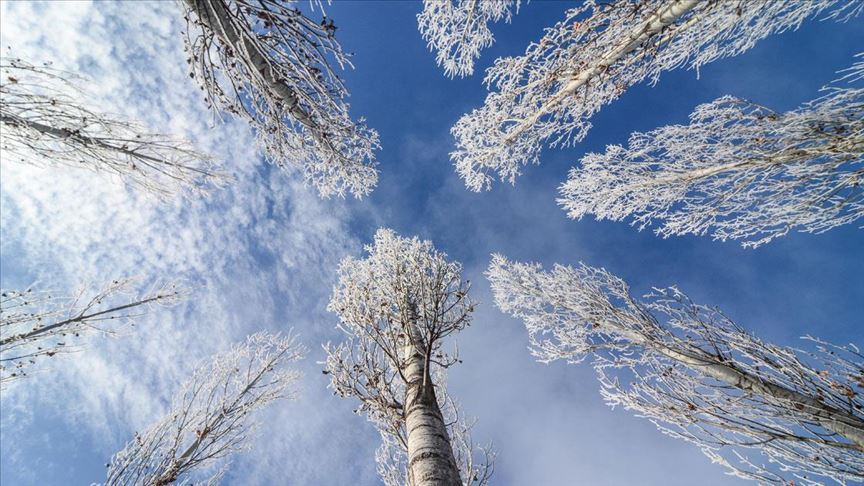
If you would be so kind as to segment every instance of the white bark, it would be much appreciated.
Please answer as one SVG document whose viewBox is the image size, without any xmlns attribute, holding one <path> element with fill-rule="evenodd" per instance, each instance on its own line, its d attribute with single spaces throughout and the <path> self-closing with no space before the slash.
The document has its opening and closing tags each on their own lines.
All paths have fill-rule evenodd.
<svg viewBox="0 0 864 486">
<path fill-rule="evenodd" d="M 404 372 L 406 381 L 404 406 L 405 424 L 407 439 L 408 483 L 413 486 L 458 486 L 462 485 L 444 419 L 438 403 L 423 351 L 414 344 L 414 339 L 407 339 L 403 349 L 406 362 Z M 414 324 L 411 334 L 419 336 L 419 331 Z"/>
<path fill-rule="evenodd" d="M 702 0 L 675 0 L 667 5 L 662 6 L 646 20 L 641 24 L 634 27 L 630 32 L 626 33 L 622 42 L 603 55 L 594 65 L 580 72 L 564 84 L 562 88 L 541 105 L 538 109 L 524 120 L 508 131 L 504 138 L 504 143 L 510 143 L 538 121 L 543 116 L 555 109 L 563 100 L 575 94 L 577 90 L 594 78 L 607 71 L 611 66 L 636 49 L 651 37 L 657 34 L 698 5 Z"/>
</svg>

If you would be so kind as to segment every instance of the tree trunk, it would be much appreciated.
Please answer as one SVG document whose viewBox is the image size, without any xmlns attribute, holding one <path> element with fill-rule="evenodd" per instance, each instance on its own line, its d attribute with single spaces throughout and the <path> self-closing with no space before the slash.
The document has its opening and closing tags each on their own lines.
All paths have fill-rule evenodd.
<svg viewBox="0 0 864 486">
<path fill-rule="evenodd" d="M 533 113 L 507 133 L 504 137 L 505 143 L 510 143 L 529 128 L 538 122 L 541 117 L 558 107 L 563 100 L 571 96 L 581 87 L 600 74 L 605 73 L 608 68 L 623 57 L 636 49 L 651 36 L 655 35 L 697 6 L 703 0 L 676 0 L 661 8 L 645 21 L 632 29 L 620 44 L 606 54 L 593 66 L 581 72 L 566 83 L 556 94 L 552 96 Z"/>
<path fill-rule="evenodd" d="M 637 333 L 609 323 L 616 333 L 637 344 L 686 365 L 695 371 L 737 388 L 743 392 L 788 401 L 795 405 L 800 410 L 804 410 L 816 417 L 821 426 L 852 442 L 857 450 L 864 451 L 864 420 L 845 411 L 839 410 L 812 397 L 751 375 L 730 364 L 719 362 L 717 358 L 703 351 L 696 351 L 685 353 L 646 339 Z"/>
<path fill-rule="evenodd" d="M 306 128 L 316 141 L 333 148 L 327 139 L 322 136 L 321 129 L 306 110 L 301 107 L 299 99 L 293 89 L 280 80 L 270 65 L 264 54 L 259 51 L 257 46 L 236 29 L 230 20 L 231 16 L 223 0 L 184 0 L 187 6 L 195 12 L 200 22 L 208 29 L 216 35 L 224 46 L 232 48 L 235 52 L 247 54 L 238 56 L 241 61 L 247 64 L 247 68 L 257 73 L 273 93 L 282 99 L 287 110 Z"/>
<path fill-rule="evenodd" d="M 408 448 L 408 486 L 462 486 L 461 481 L 445 424 L 437 400 L 424 353 L 414 344 L 413 339 L 419 339 L 419 333 L 412 323 L 411 330 L 412 336 L 406 339 L 404 350 L 406 362 L 404 373 L 407 383 L 404 409 Z"/>
</svg>

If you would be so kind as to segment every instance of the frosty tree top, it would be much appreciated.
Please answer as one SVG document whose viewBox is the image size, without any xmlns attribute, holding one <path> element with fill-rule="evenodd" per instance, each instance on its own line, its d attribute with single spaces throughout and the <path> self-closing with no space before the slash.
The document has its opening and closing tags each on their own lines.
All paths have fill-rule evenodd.
<svg viewBox="0 0 864 486">
<path fill-rule="evenodd" d="M 646 79 L 657 82 L 662 72 L 679 67 L 697 68 L 720 58 L 738 55 L 769 35 L 797 27 L 806 19 L 833 7 L 832 17 L 842 20 L 858 14 L 864 7 L 863 1 L 816 0 L 801 2 L 737 2 L 722 0 L 644 0 L 603 3 L 587 0 L 583 6 L 568 10 L 563 21 L 548 29 L 539 42 L 530 44 L 524 56 L 501 58 L 487 71 L 486 82 L 493 91 L 487 96 L 484 106 L 463 116 L 451 130 L 456 140 L 456 149 L 450 156 L 469 189 L 476 191 L 490 188 L 495 176 L 513 183 L 525 164 L 539 164 L 539 155 L 544 143 L 566 146 L 581 141 L 591 127 L 590 118 L 605 105 L 615 100 L 631 86 Z"/>
</svg>

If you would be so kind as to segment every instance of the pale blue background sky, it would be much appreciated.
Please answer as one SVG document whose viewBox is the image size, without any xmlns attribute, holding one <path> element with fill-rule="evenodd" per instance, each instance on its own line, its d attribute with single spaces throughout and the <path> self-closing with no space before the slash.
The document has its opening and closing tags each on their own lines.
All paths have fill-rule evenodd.
<svg viewBox="0 0 864 486">
<path fill-rule="evenodd" d="M 678 285 L 698 302 L 715 305 L 761 337 L 781 344 L 799 345 L 798 336 L 811 333 L 836 342 L 862 344 L 864 305 L 864 233 L 853 224 L 822 235 L 792 234 L 755 251 L 694 236 L 664 240 L 621 223 L 568 220 L 555 203 L 557 187 L 582 154 L 625 141 L 630 132 L 683 121 L 696 105 L 732 93 L 783 111 L 815 97 L 864 44 L 862 18 L 845 24 L 810 21 L 798 31 L 770 37 L 744 55 L 705 66 L 700 73 L 680 70 L 664 74 L 657 86 L 637 85 L 593 119 L 594 128 L 578 147 L 544 152 L 541 165 L 527 168 L 515 187 L 499 184 L 488 194 L 467 192 L 447 157 L 454 144 L 448 130 L 460 115 L 483 102 L 482 70 L 500 55 L 518 55 L 574 2 L 530 2 L 510 24 L 495 24 L 496 45 L 486 51 L 473 78 L 445 79 L 415 28 L 420 2 L 357 2 L 339 2 L 328 8 L 344 48 L 354 53 L 355 70 L 346 73 L 353 113 L 364 116 L 381 135 L 380 184 L 368 200 L 322 200 L 292 177 L 263 165 L 251 148 L 251 137 L 242 122 L 214 126 L 185 70 L 179 15 L 174 3 L 2 3 L 2 46 L 35 61 L 47 60 L 90 76 L 93 103 L 145 120 L 153 127 L 191 136 L 201 147 L 222 157 L 239 182 L 205 201 L 159 204 L 90 173 L 1 166 L 2 286 L 28 285 L 36 280 L 62 289 L 136 273 L 146 279 L 184 277 L 199 287 L 194 300 L 174 310 L 152 313 L 135 331 L 112 340 L 95 339 L 86 351 L 51 364 L 55 367 L 2 396 L 0 480 L 5 485 L 89 484 L 104 479 L 104 463 L 126 440 L 164 411 L 172 392 L 197 361 L 256 330 L 296 328 L 310 350 L 298 401 L 279 403 L 261 415 L 265 423 L 251 453 L 236 457 L 225 484 L 377 484 L 373 455 L 380 439 L 364 418 L 350 414 L 356 404 L 333 397 L 321 372 L 322 342 L 340 339 L 333 316 L 324 310 L 340 258 L 359 254 L 379 225 L 426 238 L 464 265 L 480 305 L 473 325 L 458 337 L 463 364 L 450 371 L 450 389 L 469 415 L 478 417 L 474 441 L 493 441 L 499 453 L 493 484 L 702 485 L 743 484 L 712 464 L 694 447 L 662 435 L 647 421 L 603 405 L 594 376 L 588 365 L 536 364 L 529 355 L 524 327 L 495 309 L 483 273 L 493 251 L 517 260 L 602 266 L 629 281 L 638 294 L 654 286 Z"/>
</svg>

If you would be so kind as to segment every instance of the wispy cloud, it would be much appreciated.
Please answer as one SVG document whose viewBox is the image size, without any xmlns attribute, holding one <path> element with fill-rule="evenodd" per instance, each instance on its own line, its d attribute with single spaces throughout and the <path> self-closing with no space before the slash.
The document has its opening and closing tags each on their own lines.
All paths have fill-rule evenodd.
<svg viewBox="0 0 864 486">
<path fill-rule="evenodd" d="M 2 164 L 2 285 L 23 286 L 35 281 L 61 290 L 135 274 L 145 280 L 181 279 L 194 289 L 189 302 L 175 309 L 155 311 L 117 338 L 93 338 L 85 351 L 53 360 L 46 371 L 3 395 L 2 442 L 4 479 L 17 484 L 62 478 L 68 464 L 60 445 L 35 439 L 52 428 L 68 429 L 62 437 L 97 449 L 86 464 L 77 464 L 75 481 L 101 481 L 104 473 L 93 457 L 106 459 L 139 429 L 164 411 L 173 392 L 197 362 L 257 330 L 295 328 L 313 352 L 333 327 L 323 308 L 339 258 L 359 245 L 348 235 L 343 200 L 323 201 L 301 182 L 265 165 L 254 151 L 253 136 L 243 123 L 214 121 L 187 72 L 180 34 L 182 15 L 173 3 L 3 2 L 2 7 L 4 55 L 10 54 L 81 74 L 92 81 L 86 86 L 90 102 L 104 110 L 139 119 L 154 129 L 189 137 L 200 149 L 214 154 L 237 182 L 205 199 L 159 201 L 92 172 L 58 168 L 42 168 Z M 320 405 L 308 400 L 326 394 L 304 387 L 309 396 L 296 403 L 278 403 L 266 418 L 253 463 L 279 467 L 250 466 L 240 457 L 237 468 L 253 471 L 261 485 L 290 477 L 300 483 L 325 471 L 325 458 L 314 456 L 290 437 L 314 438 L 310 427 L 333 427 L 335 423 L 354 419 L 337 408 L 322 415 Z M 303 366 L 309 375 L 318 371 L 314 352 Z M 354 445 L 367 438 L 362 432 L 353 439 Z M 38 476 L 26 472 L 42 464 Z M 350 438 L 340 452 L 349 455 Z"/>
</svg>

